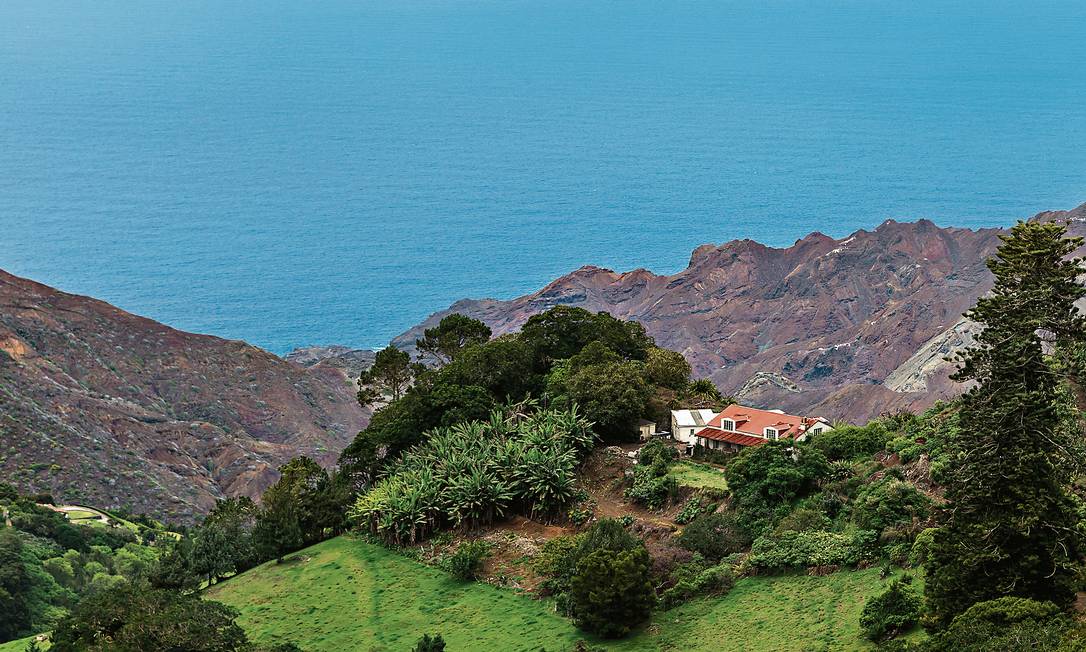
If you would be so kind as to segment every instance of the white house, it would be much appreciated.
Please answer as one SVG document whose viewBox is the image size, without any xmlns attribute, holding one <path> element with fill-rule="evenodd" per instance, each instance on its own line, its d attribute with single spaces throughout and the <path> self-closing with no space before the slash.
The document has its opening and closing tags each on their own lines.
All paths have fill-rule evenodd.
<svg viewBox="0 0 1086 652">
<path fill-rule="evenodd" d="M 692 445 L 695 443 L 696 433 L 705 428 L 716 415 L 711 409 L 698 409 L 690 410 L 671 410 L 671 431 L 673 439 L 679 442 Z"/>
</svg>

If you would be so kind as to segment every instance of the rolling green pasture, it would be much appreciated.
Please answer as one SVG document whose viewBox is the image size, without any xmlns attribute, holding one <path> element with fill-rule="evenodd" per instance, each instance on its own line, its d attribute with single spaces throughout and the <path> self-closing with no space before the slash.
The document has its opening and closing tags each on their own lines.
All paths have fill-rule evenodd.
<svg viewBox="0 0 1086 652">
<path fill-rule="evenodd" d="M 567 620 L 554 613 L 553 604 L 480 583 L 459 583 L 441 571 L 418 563 L 383 548 L 348 537 L 340 537 L 307 549 L 280 565 L 269 563 L 208 589 L 206 596 L 235 606 L 242 613 L 239 621 L 255 641 L 265 643 L 292 640 L 309 652 L 340 650 L 386 651 L 409 650 L 423 633 L 442 633 L 451 652 L 480 649 L 568 651 L 583 635 Z M 640 651 L 721 652 L 747 650 L 872 650 L 858 633 L 858 617 L 866 598 L 879 592 L 885 584 L 877 569 L 839 572 L 825 577 L 794 575 L 742 579 L 728 596 L 699 600 L 669 611 L 658 612 L 650 625 L 626 640 L 615 642 L 589 641 L 606 649 Z"/>
</svg>

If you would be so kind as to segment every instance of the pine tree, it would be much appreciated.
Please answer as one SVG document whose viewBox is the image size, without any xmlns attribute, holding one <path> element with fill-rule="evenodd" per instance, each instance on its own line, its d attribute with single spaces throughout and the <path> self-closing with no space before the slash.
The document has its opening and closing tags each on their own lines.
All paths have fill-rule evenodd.
<svg viewBox="0 0 1086 652">
<path fill-rule="evenodd" d="M 934 623 L 943 626 L 974 603 L 1010 595 L 1050 601 L 1066 607 L 1073 598 L 1073 562 L 1077 554 L 1074 506 L 1066 491 L 1070 466 L 1070 443 L 1060 427 L 1058 414 L 1061 379 L 1046 358 L 1046 354 L 1084 336 L 1086 322 L 1072 304 L 1086 293 L 1079 281 L 1079 261 L 1066 259 L 1082 240 L 1063 237 L 1066 229 L 1058 224 L 1018 223 L 988 264 L 996 278 L 994 289 L 966 315 L 984 326 L 974 346 L 961 354 L 955 380 L 976 383 L 962 398 L 961 433 L 956 439 L 945 524 L 935 535 L 925 588 Z"/>
</svg>

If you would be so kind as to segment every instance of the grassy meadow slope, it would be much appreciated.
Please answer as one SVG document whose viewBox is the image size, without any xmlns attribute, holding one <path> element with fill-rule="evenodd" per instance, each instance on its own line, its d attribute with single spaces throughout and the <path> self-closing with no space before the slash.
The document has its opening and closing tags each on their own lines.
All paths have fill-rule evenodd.
<svg viewBox="0 0 1086 652">
<path fill-rule="evenodd" d="M 584 636 L 566 619 L 553 612 L 552 603 L 479 583 L 460 583 L 438 569 L 425 566 L 383 548 L 348 537 L 340 537 L 302 551 L 285 564 L 270 563 L 211 588 L 206 597 L 236 606 L 241 612 L 240 622 L 255 641 L 266 643 L 291 639 L 308 652 L 350 649 L 380 651 L 408 650 L 423 633 L 442 633 L 452 651 L 479 649 L 567 651 Z M 858 619 L 864 600 L 880 591 L 879 570 L 871 569 L 819 577 L 797 575 L 742 579 L 728 596 L 694 601 L 670 611 L 659 611 L 647 628 L 624 641 L 596 643 L 615 650 L 680 650 L 684 652 L 746 650 L 860 650 L 872 648 L 858 634 Z"/>
</svg>

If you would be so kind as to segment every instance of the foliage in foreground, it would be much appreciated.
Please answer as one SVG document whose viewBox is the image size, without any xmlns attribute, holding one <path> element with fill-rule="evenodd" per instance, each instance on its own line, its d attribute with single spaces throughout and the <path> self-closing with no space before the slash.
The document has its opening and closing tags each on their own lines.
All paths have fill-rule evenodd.
<svg viewBox="0 0 1086 652">
<path fill-rule="evenodd" d="M 198 595 L 134 584 L 125 584 L 87 596 L 67 617 L 59 622 L 51 637 L 54 652 L 140 652 L 148 650 L 185 650 L 193 652 L 256 652 L 243 629 L 235 623 L 238 611 L 221 603 L 202 599 Z M 275 648 L 282 650 L 298 649 L 291 646 Z"/>
<path fill-rule="evenodd" d="M 961 354 L 956 380 L 977 382 L 963 398 L 960 419 L 963 434 L 954 442 L 956 451 L 948 491 L 947 523 L 936 532 L 928 564 L 927 598 L 935 623 L 943 626 L 974 604 L 1010 595 L 1069 606 L 1074 596 L 1075 562 L 1081 549 L 1075 527 L 1079 519 L 1067 486 L 1081 458 L 1080 444 L 1061 420 L 1062 379 L 1045 356 L 1046 345 L 1061 353 L 1086 336 L 1086 321 L 1073 305 L 1086 291 L 1078 281 L 1080 261 L 1065 258 L 1081 244 L 1081 239 L 1064 239 L 1065 228 L 1057 224 L 1019 223 L 1005 236 L 996 256 L 987 262 L 997 279 L 992 293 L 980 299 L 968 316 L 984 326 L 975 345 Z"/>
<path fill-rule="evenodd" d="M 515 406 L 507 414 L 496 410 L 489 421 L 464 423 L 430 432 L 426 443 L 409 450 L 374 487 L 359 496 L 351 511 L 352 518 L 372 533 L 396 545 L 416 543 L 441 527 L 464 524 L 478 526 L 515 512 L 545 520 L 560 515 L 575 497 L 575 469 L 594 441 L 591 425 L 575 409 L 522 411 L 522 406 Z"/>
<path fill-rule="evenodd" d="M 649 578 L 651 562 L 649 555 L 642 545 L 630 550 L 620 551 L 601 549 L 590 554 L 578 562 L 571 586 L 571 605 L 575 622 L 580 628 L 604 637 L 615 638 L 628 634 L 631 629 L 648 618 L 655 602 L 655 594 Z"/>
<path fill-rule="evenodd" d="M 919 620 L 922 610 L 922 600 L 910 586 L 910 575 L 893 581 L 885 592 L 868 600 L 861 613 L 860 624 L 866 637 L 875 641 L 891 637 L 915 625 Z"/>
</svg>

